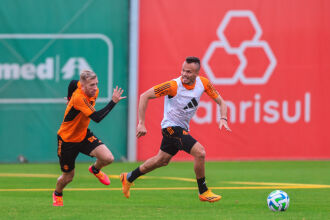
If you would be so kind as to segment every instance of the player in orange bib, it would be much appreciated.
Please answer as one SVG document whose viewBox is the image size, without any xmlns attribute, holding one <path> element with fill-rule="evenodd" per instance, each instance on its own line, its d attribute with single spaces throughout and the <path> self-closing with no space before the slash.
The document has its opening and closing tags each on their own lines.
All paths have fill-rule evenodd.
<svg viewBox="0 0 330 220">
<path fill-rule="evenodd" d="M 165 166 L 169 163 L 172 158 L 180 149 L 190 154 L 194 157 L 194 169 L 197 181 L 199 192 L 199 199 L 202 201 L 215 202 L 221 199 L 221 196 L 215 194 L 206 186 L 205 179 L 205 148 L 189 134 L 189 124 L 191 119 L 197 110 L 201 95 L 205 92 L 220 106 L 220 114 L 221 116 L 219 124 L 220 129 L 224 128 L 228 131 L 230 131 L 227 121 L 227 107 L 224 100 L 214 88 L 207 78 L 198 76 L 200 68 L 200 60 L 196 57 L 187 57 L 182 66 L 181 76 L 175 79 L 150 88 L 140 96 L 139 109 L 139 122 L 137 128 L 137 138 L 144 136 L 147 132 L 145 125 L 145 113 L 149 99 L 165 96 L 164 111 L 164 117 L 161 123 L 163 137 L 160 149 L 157 155 L 147 160 L 141 165 L 131 172 L 121 174 L 122 188 L 125 197 L 130 198 L 130 188 L 135 180 L 140 176 L 160 167 Z"/>
<path fill-rule="evenodd" d="M 62 175 L 58 178 L 55 191 L 53 193 L 53 206 L 63 206 L 63 190 L 66 185 L 71 182 L 74 176 L 75 164 L 75 160 L 79 153 L 82 153 L 89 156 L 98 158 L 92 166 L 89 167 L 89 172 L 93 174 L 102 184 L 109 185 L 110 181 L 107 175 L 100 169 L 113 162 L 114 158 L 111 152 L 88 128 L 91 119 L 98 123 L 107 115 L 118 102 L 127 97 L 122 97 L 123 91 L 121 88 L 116 87 L 113 92 L 112 99 L 104 108 L 98 111 L 95 110 L 95 102 L 98 96 L 99 90 L 97 86 L 98 84 L 98 78 L 94 72 L 87 70 L 83 70 L 80 75 L 80 81 L 72 80 L 68 88 L 68 101 L 62 124 L 57 134 L 58 144 L 58 148 L 57 152 L 62 172 Z"/>
</svg>

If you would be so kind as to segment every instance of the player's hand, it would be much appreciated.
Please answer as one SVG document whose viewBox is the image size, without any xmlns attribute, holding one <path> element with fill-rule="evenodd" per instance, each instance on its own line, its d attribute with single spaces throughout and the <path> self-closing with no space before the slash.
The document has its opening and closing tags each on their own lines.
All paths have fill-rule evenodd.
<svg viewBox="0 0 330 220">
<path fill-rule="evenodd" d="M 115 86 L 117 87 L 113 90 L 113 94 L 112 97 L 113 102 L 117 103 L 121 100 L 126 98 L 126 96 L 122 97 L 121 95 L 123 94 L 124 90 L 120 88 L 118 90 L 118 86 Z"/>
<path fill-rule="evenodd" d="M 145 125 L 143 124 L 138 124 L 137 128 L 136 137 L 139 138 L 146 135 L 147 131 Z"/>
<path fill-rule="evenodd" d="M 231 130 L 228 125 L 227 122 L 228 121 L 224 119 L 220 119 L 219 126 L 220 131 L 221 130 L 223 126 L 227 131 L 231 131 Z"/>
</svg>

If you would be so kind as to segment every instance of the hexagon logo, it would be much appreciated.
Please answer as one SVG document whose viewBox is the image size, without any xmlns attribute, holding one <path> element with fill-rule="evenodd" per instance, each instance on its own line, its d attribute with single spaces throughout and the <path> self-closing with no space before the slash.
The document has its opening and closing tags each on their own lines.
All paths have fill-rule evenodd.
<svg viewBox="0 0 330 220">
<path fill-rule="evenodd" d="M 212 82 L 216 85 L 234 85 L 239 81 L 245 85 L 257 85 L 266 84 L 271 76 L 276 66 L 277 62 L 275 57 L 270 47 L 266 41 L 259 41 L 262 34 L 262 30 L 260 25 L 256 17 L 252 11 L 246 10 L 231 10 L 226 13 L 224 18 L 220 24 L 217 30 L 217 35 L 220 41 L 215 41 L 211 43 L 206 52 L 202 60 L 202 65 L 206 73 Z M 223 48 L 228 54 L 232 55 L 236 55 L 240 63 L 240 64 L 231 77 L 218 77 L 216 72 L 215 74 L 212 69 L 209 63 L 212 56 L 217 48 Z M 231 46 L 228 37 L 225 33 L 226 29 L 230 23 L 232 18 L 247 18 L 254 30 L 254 34 L 252 39 L 248 39 L 241 42 L 238 47 Z M 268 65 L 264 72 L 257 75 L 260 77 L 251 77 L 245 76 L 244 71 L 247 65 L 248 65 L 248 61 L 244 54 L 247 48 L 261 48 L 269 61 Z"/>
</svg>

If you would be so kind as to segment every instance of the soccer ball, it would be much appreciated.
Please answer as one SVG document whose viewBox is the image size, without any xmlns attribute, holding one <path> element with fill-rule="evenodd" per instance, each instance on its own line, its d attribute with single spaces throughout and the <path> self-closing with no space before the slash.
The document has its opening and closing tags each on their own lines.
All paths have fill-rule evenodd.
<svg viewBox="0 0 330 220">
<path fill-rule="evenodd" d="M 267 203 L 270 210 L 275 211 L 284 211 L 288 208 L 290 199 L 286 192 L 279 190 L 274 190 L 276 191 L 272 191 L 267 198 Z"/>
</svg>

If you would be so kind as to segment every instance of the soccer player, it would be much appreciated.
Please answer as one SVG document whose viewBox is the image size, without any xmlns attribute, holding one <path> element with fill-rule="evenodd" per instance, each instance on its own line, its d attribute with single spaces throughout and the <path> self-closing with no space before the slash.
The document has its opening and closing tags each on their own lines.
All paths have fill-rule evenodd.
<svg viewBox="0 0 330 220">
<path fill-rule="evenodd" d="M 104 108 L 98 111 L 95 110 L 95 102 L 98 96 L 99 91 L 98 87 L 98 78 L 94 72 L 87 70 L 83 70 L 80 75 L 80 81 L 72 80 L 68 88 L 68 101 L 62 124 L 57 134 L 58 144 L 58 154 L 60 166 L 63 174 L 58 178 L 55 191 L 53 193 L 53 206 L 63 206 L 63 190 L 66 185 L 71 182 L 74 176 L 75 168 L 75 160 L 79 153 L 82 153 L 97 158 L 95 163 L 89 167 L 89 172 L 93 174 L 103 185 L 109 185 L 110 181 L 107 175 L 100 169 L 113 162 L 114 158 L 111 152 L 88 128 L 91 119 L 98 123 L 107 115 L 118 102 L 127 97 L 122 97 L 123 91 L 121 88 L 116 87 L 113 92 L 112 99 Z"/>
<path fill-rule="evenodd" d="M 137 138 L 144 136 L 147 132 L 145 125 L 145 113 L 149 99 L 165 96 L 164 111 L 164 117 L 161 123 L 163 137 L 160 149 L 157 155 L 148 159 L 141 165 L 134 170 L 128 173 L 122 173 L 120 177 L 122 184 L 122 189 L 125 197 L 130 198 L 130 189 L 135 179 L 157 168 L 167 165 L 171 159 L 179 150 L 183 150 L 194 157 L 194 169 L 196 176 L 199 192 L 199 199 L 202 201 L 214 202 L 220 200 L 222 196 L 214 194 L 206 185 L 205 180 L 205 148 L 188 133 L 189 129 L 189 123 L 196 111 L 201 96 L 205 91 L 220 107 L 220 112 L 221 116 L 219 124 L 220 130 L 224 127 L 227 131 L 231 131 L 227 123 L 227 107 L 224 100 L 214 88 L 207 78 L 198 76 L 200 68 L 200 60 L 196 57 L 187 57 L 183 64 L 180 77 L 155 86 L 143 93 L 140 97 L 138 111 L 139 121 L 136 134 Z"/>
</svg>

